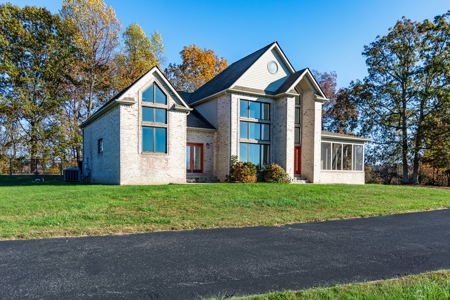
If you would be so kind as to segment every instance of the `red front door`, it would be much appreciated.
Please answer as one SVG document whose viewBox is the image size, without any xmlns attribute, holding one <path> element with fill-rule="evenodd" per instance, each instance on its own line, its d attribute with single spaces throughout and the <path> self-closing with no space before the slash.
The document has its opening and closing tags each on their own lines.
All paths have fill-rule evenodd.
<svg viewBox="0 0 450 300">
<path fill-rule="evenodd" d="M 294 149 L 294 174 L 296 175 L 300 175 L 301 173 L 301 146 L 295 146 Z"/>
</svg>

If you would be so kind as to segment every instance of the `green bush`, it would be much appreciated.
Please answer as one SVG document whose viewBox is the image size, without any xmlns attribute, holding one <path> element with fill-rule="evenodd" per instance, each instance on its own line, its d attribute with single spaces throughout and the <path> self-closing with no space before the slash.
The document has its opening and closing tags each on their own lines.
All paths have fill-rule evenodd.
<svg viewBox="0 0 450 300">
<path fill-rule="evenodd" d="M 236 162 L 233 167 L 231 176 L 232 180 L 239 182 L 248 183 L 253 183 L 257 181 L 256 172 L 256 167 L 253 163 L 249 162 Z"/>
<path fill-rule="evenodd" d="M 289 176 L 283 168 L 277 164 L 273 163 L 265 166 L 263 171 L 264 175 L 264 181 L 272 183 L 290 183 L 290 178 Z"/>
</svg>

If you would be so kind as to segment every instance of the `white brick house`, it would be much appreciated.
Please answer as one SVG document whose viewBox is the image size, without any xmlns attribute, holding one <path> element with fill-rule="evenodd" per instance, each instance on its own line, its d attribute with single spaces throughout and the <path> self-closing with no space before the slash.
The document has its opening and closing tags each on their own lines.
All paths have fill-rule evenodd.
<svg viewBox="0 0 450 300">
<path fill-rule="evenodd" d="M 251 54 L 232 64 L 220 74 L 193 93 L 177 92 L 157 67 L 153 68 L 130 86 L 118 94 L 81 125 L 83 132 L 83 144 L 84 172 L 89 170 L 92 182 L 115 184 L 139 184 L 184 183 L 188 179 L 206 181 L 216 178 L 223 181 L 228 173 L 231 156 L 237 155 L 240 161 L 249 161 L 261 165 L 274 162 L 283 167 L 291 177 L 304 177 L 314 183 L 364 183 L 364 144 L 368 139 L 326 132 L 322 132 L 322 103 L 327 100 L 308 68 L 296 72 L 276 42 Z"/>
</svg>

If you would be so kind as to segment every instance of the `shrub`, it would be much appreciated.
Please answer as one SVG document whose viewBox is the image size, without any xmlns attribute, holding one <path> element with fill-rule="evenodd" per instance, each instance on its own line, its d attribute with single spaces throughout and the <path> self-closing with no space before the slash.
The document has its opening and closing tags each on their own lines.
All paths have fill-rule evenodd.
<svg viewBox="0 0 450 300">
<path fill-rule="evenodd" d="M 257 181 L 256 174 L 256 167 L 253 163 L 247 162 L 236 162 L 233 167 L 231 175 L 231 177 L 234 181 L 246 183 L 253 183 Z"/>
<path fill-rule="evenodd" d="M 277 164 L 273 163 L 265 166 L 263 171 L 264 175 L 264 181 L 274 183 L 288 183 L 290 182 L 290 178 L 289 176 L 283 168 Z"/>
</svg>

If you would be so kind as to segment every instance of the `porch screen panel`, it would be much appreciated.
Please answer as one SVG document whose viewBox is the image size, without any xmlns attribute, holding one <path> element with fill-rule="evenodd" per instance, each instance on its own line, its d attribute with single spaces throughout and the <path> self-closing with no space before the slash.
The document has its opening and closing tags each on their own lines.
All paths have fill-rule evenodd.
<svg viewBox="0 0 450 300">
<path fill-rule="evenodd" d="M 331 143 L 322 142 L 321 145 L 321 169 L 324 170 L 331 170 Z"/>
<path fill-rule="evenodd" d="M 343 147 L 343 170 L 352 170 L 352 145 L 350 144 L 344 144 Z"/>
<path fill-rule="evenodd" d="M 342 144 L 334 143 L 333 142 L 332 149 L 332 169 L 335 170 L 341 170 L 342 168 L 341 164 L 342 156 Z"/>
<path fill-rule="evenodd" d="M 354 170 L 357 171 L 362 171 L 363 169 L 364 160 L 363 155 L 363 146 L 359 145 L 355 145 L 354 148 Z"/>
</svg>

